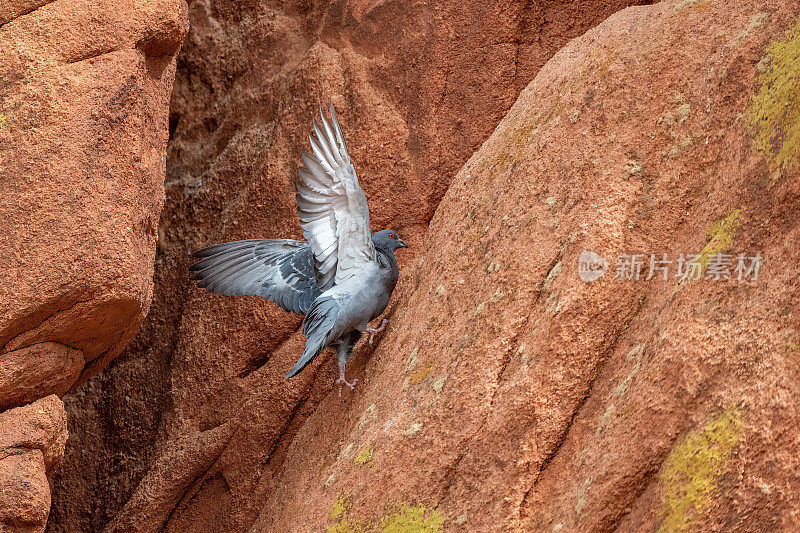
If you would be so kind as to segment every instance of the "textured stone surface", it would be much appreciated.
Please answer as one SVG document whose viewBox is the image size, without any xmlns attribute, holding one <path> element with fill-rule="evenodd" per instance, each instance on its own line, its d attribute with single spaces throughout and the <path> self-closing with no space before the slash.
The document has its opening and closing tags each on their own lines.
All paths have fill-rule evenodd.
<svg viewBox="0 0 800 533">
<path fill-rule="evenodd" d="M 67 399 L 73 436 L 57 483 L 52 530 L 83 530 L 108 523 L 132 496 L 140 480 L 158 483 L 151 470 L 175 443 L 230 421 L 235 433 L 213 468 L 204 476 L 184 480 L 190 487 L 170 516 L 167 529 L 190 530 L 197 524 L 220 523 L 226 528 L 243 531 L 255 520 L 271 489 L 265 482 L 279 470 L 292 434 L 330 391 L 334 368 L 327 356 L 289 384 L 282 377 L 302 348 L 297 319 L 256 298 L 222 299 L 191 290 L 185 276 L 187 251 L 212 242 L 262 236 L 299 236 L 292 181 L 315 107 L 333 99 L 345 127 L 349 147 L 370 203 L 374 229 L 390 225 L 417 247 L 432 215 L 457 170 L 488 136 L 541 65 L 566 42 L 631 2 L 472 2 L 407 3 L 393 2 L 222 2 L 195 0 L 189 8 L 192 28 L 180 56 L 170 121 L 174 135 L 168 153 L 167 203 L 162 218 L 156 266 L 156 290 L 150 316 L 128 352 L 110 370 Z M 82 459 L 85 452 L 99 458 L 89 470 Z M 100 486 L 107 496 L 101 504 L 92 500 Z"/>
<path fill-rule="evenodd" d="M 67 422 L 63 404 L 57 396 L 52 395 L 25 406 L 8 410 L 0 413 L 0 531 L 11 533 L 29 533 L 44 531 L 51 502 L 48 478 L 62 457 L 67 436 Z"/>
<path fill-rule="evenodd" d="M 5 274 L 0 294 L 0 353 L 7 355 L 40 343 L 56 343 L 82 352 L 81 375 L 84 380 L 115 356 L 135 334 L 148 309 L 152 291 L 152 267 L 159 215 L 163 202 L 167 113 L 174 73 L 174 59 L 186 30 L 186 8 L 181 0 L 166 2 L 97 0 L 77 3 L 29 1 L 6 2 L 0 10 L 0 167 L 0 216 L 6 225 L 0 239 L 0 268 Z M 60 389 L 75 382 L 74 364 L 62 365 L 62 356 L 51 356 L 54 367 L 37 370 L 54 376 L 63 367 Z M 25 353 L 8 357 L 26 358 Z"/>
<path fill-rule="evenodd" d="M 780 76 L 759 75 L 758 65 L 773 42 L 795 42 L 798 4 L 746 2 L 682 4 L 672 2 L 622 11 L 561 50 L 539 73 L 489 139 L 458 174 L 432 220 L 413 273 L 402 283 L 391 329 L 368 359 L 356 392 L 340 400 L 335 392 L 324 399 L 295 435 L 253 530 L 312 530 L 379 517 L 393 502 L 421 502 L 442 512 L 451 530 L 599 531 L 630 530 L 797 529 L 797 491 L 797 304 L 798 172 L 796 159 L 775 178 L 746 118 L 763 84 Z M 702 253 L 763 253 L 765 264 L 757 281 L 613 281 L 616 259 L 620 253 Z M 588 248 L 608 258 L 612 268 L 603 280 L 587 285 L 577 275 L 578 256 Z M 799 116 L 793 109 L 770 125 L 778 141 L 787 142 Z M 344 494 L 350 507 L 344 520 L 334 512 Z M 371 450 L 369 468 L 356 460 L 366 445 Z"/>
<path fill-rule="evenodd" d="M 56 396 L 76 387 L 118 355 L 138 330 L 151 302 L 158 221 L 164 198 L 165 150 L 168 134 L 168 111 L 177 53 L 188 26 L 186 6 L 182 0 L 101 0 L 79 1 L 10 0 L 0 4 L 0 220 L 4 221 L 0 238 L 0 380 L 0 410 L 29 405 L 0 413 L 0 530 L 28 532 L 44 530 L 51 503 L 48 479 L 63 451 L 67 433 L 63 406 Z M 33 439 L 31 424 L 37 428 L 35 443 L 5 442 L 12 435 Z M 39 417 L 58 418 L 52 427 L 40 427 Z M 93 459 L 84 453 L 77 464 Z"/>
<path fill-rule="evenodd" d="M 435 214 L 411 279 L 403 285 L 390 332 L 367 361 L 360 390 L 344 404 L 333 394 L 323 401 L 293 439 L 270 498 L 253 530 L 268 531 L 287 523 L 290 529 L 307 530 L 379 516 L 390 503 L 421 501 L 445 514 L 450 530 L 574 531 L 793 530 L 798 527 L 797 351 L 798 167 L 796 158 L 775 174 L 770 154 L 785 149 L 800 118 L 794 97 L 783 100 L 786 111 L 771 123 L 748 123 L 747 118 L 784 86 L 772 82 L 796 76 L 797 63 L 781 55 L 798 48 L 798 4 L 746 2 L 670 2 L 622 11 L 559 52 L 539 73 L 489 139 L 458 174 Z M 619 253 L 763 253 L 765 265 L 756 281 L 612 280 Z M 576 274 L 581 251 L 593 250 L 609 260 L 611 269 L 602 280 L 586 285 Z M 372 467 L 359 466 L 354 458 L 369 444 Z M 756 140 L 763 129 L 774 141 L 765 154 Z M 349 507 L 344 519 L 338 511 L 344 494 Z"/>
<path fill-rule="evenodd" d="M 796 2 L 677 0 L 622 11 L 567 45 L 527 83 L 570 30 L 578 34 L 609 13 L 589 10 L 568 25 L 563 4 L 511 7 L 381 3 L 316 5 L 217 4 L 195 0 L 190 15 L 194 27 L 181 60 L 171 116 L 167 208 L 162 219 L 153 313 L 125 356 L 66 400 L 75 432 L 57 488 L 51 530 L 134 529 L 145 531 L 318 531 L 332 525 L 345 532 L 364 524 L 443 522 L 452 531 L 764 530 L 798 529 L 797 348 L 798 200 L 796 66 L 800 6 Z M 361 344 L 350 367 L 359 384 L 354 393 L 331 389 L 335 365 L 323 356 L 293 381 L 281 379 L 303 346 L 296 319 L 255 298 L 228 299 L 192 290 L 185 281 L 186 251 L 212 242 L 258 236 L 297 236 L 291 181 L 314 105 L 335 102 L 378 227 L 393 225 L 412 245 L 392 307 L 391 324 L 374 351 Z M 715 253 L 762 253 L 765 264 L 757 281 L 612 280 L 619 253 L 682 253 L 709 258 Z M 582 250 L 595 250 L 611 263 L 605 278 L 588 285 L 579 280 L 576 264 Z M 97 509 L 86 503 L 99 490 L 108 495 Z M 78 462 L 87 453 L 97 457 L 93 470 Z"/>
<path fill-rule="evenodd" d="M 3 354 L 0 358 L 0 410 L 28 403 L 49 394 L 63 395 L 76 381 L 84 366 L 83 353 L 55 342 L 43 342 Z"/>
</svg>

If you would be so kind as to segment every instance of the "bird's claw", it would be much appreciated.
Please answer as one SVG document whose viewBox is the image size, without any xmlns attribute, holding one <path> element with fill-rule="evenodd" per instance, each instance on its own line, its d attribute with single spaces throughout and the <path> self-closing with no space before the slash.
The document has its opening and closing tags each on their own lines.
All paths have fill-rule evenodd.
<svg viewBox="0 0 800 533">
<path fill-rule="evenodd" d="M 358 380 L 357 378 L 354 378 L 352 382 L 348 382 L 344 377 L 341 377 L 336 380 L 335 384 L 339 384 L 341 383 L 347 386 L 353 391 Z"/>
<path fill-rule="evenodd" d="M 383 331 L 388 323 L 388 319 L 383 319 L 380 326 L 377 328 L 368 328 L 364 330 L 370 334 L 369 339 L 369 345 L 371 346 L 373 345 L 374 337 L 379 332 Z"/>
</svg>

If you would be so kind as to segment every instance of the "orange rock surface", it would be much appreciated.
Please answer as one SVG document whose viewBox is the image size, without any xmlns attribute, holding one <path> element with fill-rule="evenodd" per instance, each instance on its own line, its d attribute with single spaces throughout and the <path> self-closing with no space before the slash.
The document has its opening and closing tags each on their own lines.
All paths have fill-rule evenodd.
<svg viewBox="0 0 800 533">
<path fill-rule="evenodd" d="M 169 119 L 165 206 L 158 229 L 154 290 L 149 284 L 158 213 L 171 57 L 182 37 L 180 9 L 143 11 L 142 23 L 109 28 L 107 42 L 143 43 L 121 49 L 144 66 L 132 83 L 139 107 L 159 117 L 138 122 L 91 90 L 101 79 L 111 87 L 122 66 L 71 78 L 50 65 L 107 51 L 45 47 L 34 26 L 13 35 L 14 25 L 57 11 L 59 1 L 22 16 L 40 3 L 0 8 L 0 66 L 11 84 L 0 89 L 0 141 L 14 148 L 1 154 L 3 211 L 20 223 L 7 234 L 12 284 L 2 288 L 0 406 L 7 408 L 50 394 L 61 394 L 111 359 L 132 336 L 155 294 L 145 326 L 107 370 L 64 397 L 71 435 L 54 481 L 49 531 L 360 531 L 403 526 L 412 531 L 793 531 L 799 529 L 800 334 L 797 286 L 800 255 L 800 2 L 776 0 L 675 0 L 624 8 L 632 2 L 443 3 L 278 3 L 195 0 L 189 6 L 190 31 L 179 59 Z M 282 379 L 303 348 L 298 319 L 255 297 L 227 298 L 196 290 L 187 279 L 187 252 L 211 243 L 253 237 L 300 237 L 292 192 L 295 167 L 316 106 L 334 102 L 372 211 L 374 230 L 391 225 L 410 245 L 387 317 L 392 321 L 374 349 L 360 344 L 347 372 L 360 380 L 354 392 L 331 387 L 336 373 L 332 357 L 320 357 L 294 380 Z M 0 515 L 6 523 L 41 528 L 47 512 L 46 481 L 63 448 L 64 424 L 41 424 L 50 444 L 0 460 L 0 484 L 30 479 L 33 505 Z M 579 257 L 588 250 L 607 261 L 605 276 L 588 284 L 579 276 Z M 642 254 L 642 279 L 615 279 L 623 254 Z M 55 395 L 0 415 L 30 420 L 41 402 L 61 421 Z M 696 254 L 700 280 L 675 278 L 679 254 Z M 762 257 L 761 269 L 739 280 L 733 268 L 739 255 Z M 669 254 L 669 277 L 647 279 L 651 254 Z M 720 254 L 731 256 L 731 279 L 709 280 Z M 166 58 L 152 87 L 147 54 Z M 95 35 L 64 23 L 66 43 Z M 132 216 L 135 239 L 118 232 Z M 21 445 L 0 437 L 0 450 Z M 37 65 L 27 78 L 19 65 Z"/>
<path fill-rule="evenodd" d="M 374 227 L 394 226 L 419 252 L 426 226 L 456 172 L 492 131 L 540 66 L 568 41 L 632 2 L 519 3 L 313 4 L 194 2 L 190 6 L 191 29 L 180 57 L 170 118 L 173 136 L 168 148 L 167 201 L 160 226 L 154 302 L 147 322 L 129 349 L 107 372 L 67 399 L 72 435 L 56 485 L 51 528 L 73 530 L 100 529 L 110 522 L 115 531 L 201 529 L 211 524 L 238 531 L 247 530 L 267 502 L 293 436 L 329 392 L 336 366 L 326 356 L 289 383 L 282 378 L 302 348 L 298 319 L 257 298 L 230 299 L 209 297 L 193 289 L 186 278 L 187 251 L 215 242 L 261 236 L 300 237 L 292 183 L 313 112 L 332 98 L 345 125 L 348 144 L 369 201 Z M 365 351 L 360 351 L 354 368 L 363 370 Z M 100 489 L 107 495 L 99 504 L 91 497 Z M 169 467 L 177 453 L 184 468 Z M 405 277 L 411 273 L 410 254 L 405 259 Z M 83 450 L 97 458 L 87 464 Z"/>
<path fill-rule="evenodd" d="M 163 185 L 169 104 L 177 54 L 188 27 L 186 6 L 181 0 L 155 1 L 96 0 L 76 2 L 13 0 L 0 4 L 0 220 L 4 221 L 0 238 L 0 272 L 0 411 L 2 432 L 25 433 L 30 424 L 49 434 L 47 446 L 0 442 L 0 530 L 5 531 L 43 531 L 50 506 L 48 478 L 63 453 L 67 432 L 63 406 L 58 398 L 101 370 L 135 335 L 148 310 L 153 290 L 152 278 L 158 222 L 164 199 Z M 52 427 L 38 423 L 43 402 L 61 418 Z"/>
<path fill-rule="evenodd" d="M 621 11 L 560 50 L 538 73 L 488 140 L 459 171 L 437 209 L 410 274 L 407 269 L 388 332 L 372 355 L 364 351 L 361 388 L 342 399 L 330 393 L 294 434 L 278 473 L 268 481 L 268 496 L 253 531 L 313 531 L 328 526 L 354 529 L 359 520 L 377 520 L 394 506 L 422 504 L 442 517 L 447 531 L 625 531 L 798 530 L 798 344 L 797 278 L 800 259 L 798 216 L 800 103 L 797 96 L 800 8 L 796 3 L 732 2 L 668 2 Z M 711 259 L 715 253 L 763 255 L 760 275 L 743 281 L 613 280 L 619 254 L 683 252 Z M 578 258 L 583 250 L 592 250 L 609 260 L 607 276 L 588 285 L 578 277 Z M 369 467 L 356 460 L 367 446 Z M 236 470 L 223 463 L 218 470 L 225 477 Z"/>
<path fill-rule="evenodd" d="M 62 457 L 68 435 L 66 417 L 63 404 L 54 394 L 27 405 L 0 412 L 0 529 L 5 532 L 23 532 L 44 531 L 51 501 L 48 479 Z"/>
</svg>

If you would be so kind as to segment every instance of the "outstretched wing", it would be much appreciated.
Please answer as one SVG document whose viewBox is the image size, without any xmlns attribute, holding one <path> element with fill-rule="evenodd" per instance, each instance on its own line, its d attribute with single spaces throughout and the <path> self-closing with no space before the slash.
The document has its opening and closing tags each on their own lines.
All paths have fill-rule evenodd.
<svg viewBox="0 0 800 533">
<path fill-rule="evenodd" d="M 359 185 L 334 108 L 330 105 L 331 122 L 327 121 L 321 108 L 322 127 L 314 119 L 313 126 L 315 135 L 309 137 L 312 153 L 302 153 L 303 166 L 299 167 L 300 180 L 296 197 L 303 233 L 313 252 L 317 283 L 322 291 L 354 275 L 359 267 L 374 260 L 376 252 L 371 239 L 368 207 L 364 193 Z"/>
<path fill-rule="evenodd" d="M 299 314 L 305 314 L 320 292 L 315 276 L 313 253 L 307 242 L 284 239 L 253 239 L 220 244 L 208 247 L 193 253 L 193 257 L 201 259 L 190 267 L 198 286 L 212 292 L 227 295 L 256 295 L 272 301 L 284 309 Z"/>
</svg>

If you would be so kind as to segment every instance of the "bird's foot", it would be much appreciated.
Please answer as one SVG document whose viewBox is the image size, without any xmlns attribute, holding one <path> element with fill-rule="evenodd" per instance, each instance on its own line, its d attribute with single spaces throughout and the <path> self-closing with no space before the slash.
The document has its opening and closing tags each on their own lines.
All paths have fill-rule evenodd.
<svg viewBox="0 0 800 533">
<path fill-rule="evenodd" d="M 353 391 L 358 379 L 354 378 L 352 382 L 348 382 L 345 377 L 345 373 L 346 361 L 338 360 L 339 377 L 334 384 L 343 384 L 347 386 Z M 341 387 L 339 393 L 341 397 Z"/>
<path fill-rule="evenodd" d="M 369 339 L 369 345 L 371 346 L 373 345 L 374 337 L 376 334 L 384 330 L 389 322 L 388 319 L 383 319 L 380 326 L 377 328 L 367 328 L 364 330 L 370 334 Z"/>
<path fill-rule="evenodd" d="M 354 390 L 355 385 L 359 379 L 355 378 L 352 382 L 348 382 L 344 377 L 345 376 L 342 376 L 336 380 L 335 384 L 343 384 L 347 386 L 352 390 Z"/>
</svg>

